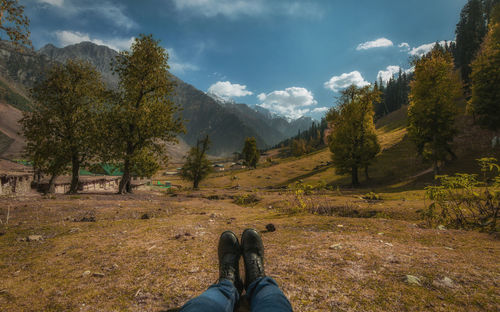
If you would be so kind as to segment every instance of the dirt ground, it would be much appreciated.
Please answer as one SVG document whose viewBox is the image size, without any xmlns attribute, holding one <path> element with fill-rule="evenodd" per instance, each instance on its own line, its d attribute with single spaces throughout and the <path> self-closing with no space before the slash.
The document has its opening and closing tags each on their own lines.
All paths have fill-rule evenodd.
<svg viewBox="0 0 500 312">
<path fill-rule="evenodd" d="M 49 197 L 34 196 L 0 199 L 0 311 L 163 311 L 178 307 L 200 293 L 217 280 L 217 239 L 224 230 L 232 230 L 239 236 L 245 228 L 251 227 L 262 231 L 266 254 L 265 263 L 266 273 L 276 279 L 296 311 L 500 311 L 500 246 L 498 237 L 485 233 L 445 229 L 431 229 L 423 227 L 417 211 L 424 206 L 419 194 L 391 194 L 386 200 L 369 202 L 354 194 L 338 194 L 333 192 L 311 195 L 310 200 L 350 208 L 352 217 L 286 213 L 294 198 L 285 191 L 254 191 L 206 189 L 202 192 L 183 191 L 173 194 L 144 192 L 128 196 L 88 194 L 73 196 L 61 195 Z M 250 205 L 234 204 L 245 195 L 255 195 L 259 201 Z M 273 223 L 277 231 L 265 232 L 265 225 Z"/>
</svg>

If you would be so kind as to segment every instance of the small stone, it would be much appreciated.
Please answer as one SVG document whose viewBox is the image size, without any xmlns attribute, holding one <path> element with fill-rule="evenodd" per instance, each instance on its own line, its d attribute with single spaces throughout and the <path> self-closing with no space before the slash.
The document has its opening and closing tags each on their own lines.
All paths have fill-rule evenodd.
<svg viewBox="0 0 500 312">
<path fill-rule="evenodd" d="M 392 247 L 394 245 L 391 243 L 386 242 L 385 245 Z"/>
<path fill-rule="evenodd" d="M 272 232 L 276 231 L 276 228 L 274 224 L 271 223 L 266 225 L 266 229 L 268 232 Z"/>
<path fill-rule="evenodd" d="M 175 239 L 178 239 L 182 237 L 182 235 L 181 234 L 177 234 L 176 236 L 175 234 Z"/>
<path fill-rule="evenodd" d="M 422 286 L 421 281 L 418 277 L 411 275 L 406 275 L 404 278 L 404 280 L 407 284 L 412 285 Z"/>
<path fill-rule="evenodd" d="M 448 277 L 444 277 L 441 279 L 433 281 L 433 285 L 437 287 L 442 287 L 453 288 L 455 287 L 455 283 Z"/>
<path fill-rule="evenodd" d="M 91 272 L 87 270 L 88 271 L 83 272 L 82 276 L 85 277 L 90 275 L 91 273 Z"/>
<path fill-rule="evenodd" d="M 455 250 L 453 248 L 449 247 L 444 247 L 445 249 L 450 250 Z"/>
<path fill-rule="evenodd" d="M 345 226 L 341 224 L 338 224 L 337 227 L 342 228 Z"/>
<path fill-rule="evenodd" d="M 31 235 L 27 237 L 27 241 L 29 242 L 36 241 L 40 241 L 44 238 L 40 235 Z"/>
<path fill-rule="evenodd" d="M 70 233 L 77 233 L 81 231 L 81 229 L 79 228 L 71 228 L 69 232 Z"/>
<path fill-rule="evenodd" d="M 96 272 L 92 274 L 93 277 L 97 277 L 102 278 L 106 275 L 104 273 Z"/>
<path fill-rule="evenodd" d="M 381 236 L 385 234 L 383 232 L 379 232 L 379 233 L 377 234 Z"/>
<path fill-rule="evenodd" d="M 439 225 L 437 228 L 437 229 L 442 231 L 446 230 L 446 227 L 443 225 Z"/>
<path fill-rule="evenodd" d="M 339 243 L 335 244 L 334 244 L 329 247 L 329 249 L 335 250 L 342 249 L 342 245 Z"/>
</svg>

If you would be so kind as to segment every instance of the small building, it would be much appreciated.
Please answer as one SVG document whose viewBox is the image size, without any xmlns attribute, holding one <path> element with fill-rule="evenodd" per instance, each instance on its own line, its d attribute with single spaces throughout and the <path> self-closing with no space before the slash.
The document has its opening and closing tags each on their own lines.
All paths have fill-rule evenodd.
<svg viewBox="0 0 500 312">
<path fill-rule="evenodd" d="M 0 195 L 15 195 L 26 194 L 30 193 L 31 189 L 31 184 L 33 180 L 32 174 L 24 173 L 26 174 L 0 174 Z"/>
<path fill-rule="evenodd" d="M 224 171 L 225 169 L 223 164 L 214 164 L 213 166 L 215 171 L 218 172 Z"/>
</svg>

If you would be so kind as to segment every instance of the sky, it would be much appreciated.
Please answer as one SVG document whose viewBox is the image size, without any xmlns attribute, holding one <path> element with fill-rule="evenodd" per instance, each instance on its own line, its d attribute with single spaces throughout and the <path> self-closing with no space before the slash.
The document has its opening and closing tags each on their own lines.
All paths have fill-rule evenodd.
<svg viewBox="0 0 500 312">
<path fill-rule="evenodd" d="M 20 0 L 30 20 L 31 38 L 36 50 L 48 43 L 61 47 L 85 41 L 107 46 L 118 51 L 127 49 L 139 34 L 152 34 L 168 52 L 171 72 L 186 82 L 205 92 L 211 92 L 223 98 L 266 108 L 275 113 L 291 119 L 308 116 L 319 120 L 330 107 L 334 106 L 341 90 L 350 85 L 364 86 L 374 82 L 379 76 L 385 81 L 400 70 L 411 71 L 410 59 L 430 50 L 434 43 L 454 40 L 454 33 L 461 9 L 467 0 L 246 0 Z"/>
</svg>

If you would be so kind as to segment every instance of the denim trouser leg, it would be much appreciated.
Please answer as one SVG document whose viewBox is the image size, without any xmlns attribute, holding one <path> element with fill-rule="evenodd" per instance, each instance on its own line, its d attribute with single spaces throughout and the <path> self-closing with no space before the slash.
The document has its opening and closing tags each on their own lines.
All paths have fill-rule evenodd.
<svg viewBox="0 0 500 312">
<path fill-rule="evenodd" d="M 253 312 L 285 312 L 292 311 L 291 304 L 283 293 L 279 288 L 275 280 L 269 277 L 264 277 L 258 279 L 249 285 L 247 292 L 249 298 L 251 310 Z"/>
<path fill-rule="evenodd" d="M 199 296 L 190 300 L 182 307 L 180 311 L 187 312 L 232 312 L 236 303 L 239 299 L 239 293 L 233 283 L 228 280 L 222 280 L 217 284 L 211 285 L 208 289 Z"/>
</svg>

